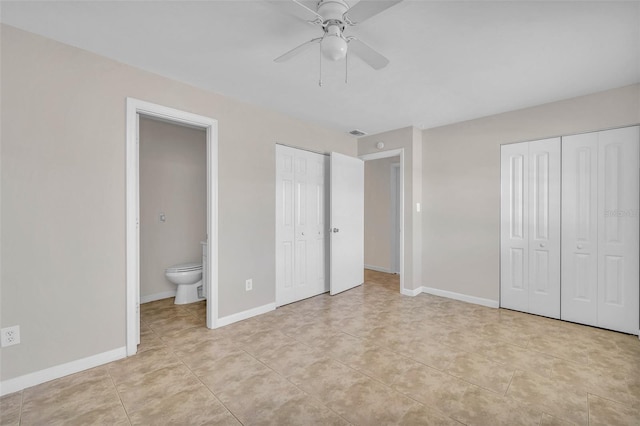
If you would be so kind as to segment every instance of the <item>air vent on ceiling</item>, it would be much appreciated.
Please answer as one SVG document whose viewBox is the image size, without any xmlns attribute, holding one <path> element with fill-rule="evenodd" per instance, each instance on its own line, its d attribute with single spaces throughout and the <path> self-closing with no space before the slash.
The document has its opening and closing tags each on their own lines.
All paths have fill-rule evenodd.
<svg viewBox="0 0 640 426">
<path fill-rule="evenodd" d="M 366 134 L 366 133 L 360 130 L 355 129 L 349 132 L 349 134 L 350 134 L 357 137 L 365 136 Z"/>
</svg>

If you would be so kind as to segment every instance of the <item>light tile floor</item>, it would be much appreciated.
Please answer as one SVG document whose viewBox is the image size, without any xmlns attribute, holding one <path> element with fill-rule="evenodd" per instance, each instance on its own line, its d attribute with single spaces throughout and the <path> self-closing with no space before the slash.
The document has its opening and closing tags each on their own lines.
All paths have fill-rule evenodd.
<svg viewBox="0 0 640 426">
<path fill-rule="evenodd" d="M 493 309 L 423 294 L 413 297 L 400 296 L 397 276 L 366 270 L 366 284 L 334 297 L 323 295 L 283 307 L 273 312 L 215 330 L 205 329 L 205 303 L 177 306 L 169 299 L 142 305 L 141 342 L 138 355 L 24 390 L 1 398 L 1 424 L 45 425 L 64 424 L 169 424 L 380 425 L 384 424 L 485 425 L 640 425 L 640 342 L 637 337 L 500 309 Z"/>
</svg>

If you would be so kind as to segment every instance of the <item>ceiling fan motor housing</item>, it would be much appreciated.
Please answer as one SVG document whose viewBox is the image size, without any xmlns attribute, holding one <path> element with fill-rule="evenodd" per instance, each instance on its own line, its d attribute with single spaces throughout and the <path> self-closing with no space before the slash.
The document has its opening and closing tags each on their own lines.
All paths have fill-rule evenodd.
<svg viewBox="0 0 640 426">
<path fill-rule="evenodd" d="M 322 0 L 318 2 L 317 13 L 323 17 L 326 23 L 327 21 L 334 20 L 340 21 L 342 23 L 344 18 L 343 17 L 344 14 L 349 8 L 345 1 L 339 0 Z"/>
</svg>

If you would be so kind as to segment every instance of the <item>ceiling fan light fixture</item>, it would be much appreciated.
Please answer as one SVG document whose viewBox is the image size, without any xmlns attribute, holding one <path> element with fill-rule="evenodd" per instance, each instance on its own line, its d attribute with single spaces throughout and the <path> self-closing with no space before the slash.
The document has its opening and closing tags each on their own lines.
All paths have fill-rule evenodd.
<svg viewBox="0 0 640 426">
<path fill-rule="evenodd" d="M 347 51 L 347 42 L 340 35 L 326 34 L 322 40 L 321 47 L 324 57 L 332 61 L 337 61 L 346 57 Z"/>
<path fill-rule="evenodd" d="M 294 15 L 305 15 L 300 17 L 308 23 L 322 27 L 324 34 L 320 37 L 314 38 L 294 48 L 273 60 L 277 62 L 285 62 L 310 47 L 320 43 L 320 75 L 322 75 L 322 58 L 332 61 L 339 61 L 346 58 L 352 54 L 358 57 L 375 70 L 383 69 L 390 61 L 381 54 L 354 36 L 344 36 L 343 33 L 347 27 L 353 27 L 382 12 L 403 0 L 359 0 L 353 7 L 349 7 L 345 0 L 315 0 L 316 7 L 306 5 L 300 0 L 265 0 L 284 8 L 289 13 L 295 8 Z M 346 73 L 347 67 L 345 63 L 345 83 L 347 82 Z M 322 86 L 321 77 L 318 85 Z"/>
</svg>

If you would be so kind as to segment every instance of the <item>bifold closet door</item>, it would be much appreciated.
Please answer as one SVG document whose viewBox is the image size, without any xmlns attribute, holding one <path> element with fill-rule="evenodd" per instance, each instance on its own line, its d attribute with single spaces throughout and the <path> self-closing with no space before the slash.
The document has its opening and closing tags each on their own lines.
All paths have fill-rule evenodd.
<svg viewBox="0 0 640 426">
<path fill-rule="evenodd" d="M 640 208 L 639 197 L 640 134 L 638 126 L 573 136 L 563 138 L 563 207 L 562 230 L 563 234 L 562 299 L 562 319 L 593 325 L 614 330 L 637 334 L 639 329 L 639 222 L 638 213 Z"/>
<path fill-rule="evenodd" d="M 501 284 L 500 305 L 505 308 L 528 312 L 529 307 L 528 284 L 529 246 L 528 241 L 529 233 L 528 224 L 529 220 L 528 149 L 528 143 L 516 143 L 518 144 L 502 145 L 501 150 L 501 270 L 500 279 Z"/>
<path fill-rule="evenodd" d="M 562 266 L 561 319 L 597 326 L 598 238 L 597 230 L 598 214 L 597 174 L 598 164 L 598 133 L 562 137 Z"/>
<path fill-rule="evenodd" d="M 639 311 L 640 293 L 639 258 L 640 254 L 639 215 L 640 204 L 639 165 L 639 145 L 640 139 L 639 126 L 599 132 L 599 151 L 598 206 L 599 213 L 598 222 L 598 325 L 602 327 L 637 334 L 640 327 Z"/>
<path fill-rule="evenodd" d="M 501 146 L 501 306 L 507 308 L 556 318 L 560 317 L 560 138 L 542 140 Z"/>
<path fill-rule="evenodd" d="M 561 181 L 561 153 L 560 138 L 553 138 L 539 141 L 529 142 L 529 197 L 530 201 L 529 228 L 529 312 L 536 314 L 554 318 L 560 318 L 560 263 Z"/>
<path fill-rule="evenodd" d="M 327 266 L 328 246 L 326 234 L 327 200 L 328 159 L 323 155 L 283 146 L 276 145 L 276 304 L 279 306 L 316 295 L 327 291 Z"/>
<path fill-rule="evenodd" d="M 294 216 L 295 212 L 294 183 L 294 163 L 295 151 L 287 147 L 276 145 L 276 271 L 276 304 L 280 306 L 295 301 L 294 272 L 294 260 L 295 235 Z"/>
</svg>

